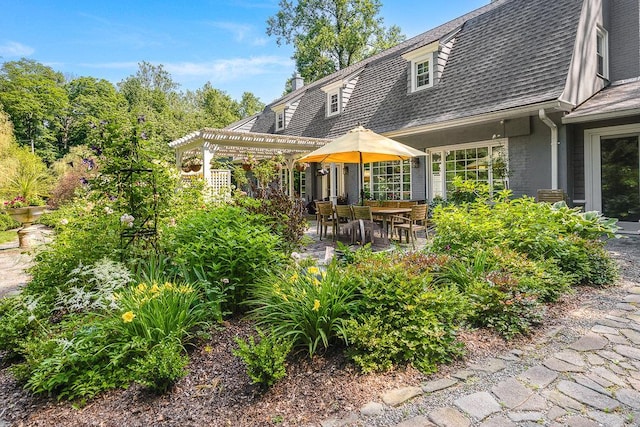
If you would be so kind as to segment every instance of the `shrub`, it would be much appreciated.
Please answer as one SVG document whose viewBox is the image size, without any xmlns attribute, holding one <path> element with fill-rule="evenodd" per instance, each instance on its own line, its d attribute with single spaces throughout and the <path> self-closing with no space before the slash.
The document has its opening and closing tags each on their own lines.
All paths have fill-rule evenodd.
<svg viewBox="0 0 640 427">
<path fill-rule="evenodd" d="M 259 384 L 263 389 L 267 389 L 278 381 L 286 376 L 286 368 L 285 364 L 286 358 L 292 347 L 292 343 L 288 340 L 280 338 L 273 334 L 267 335 L 258 329 L 258 334 L 261 340 L 256 344 L 253 336 L 249 337 L 248 342 L 236 337 L 238 348 L 232 351 L 234 355 L 241 358 L 246 365 L 248 374 L 254 384 Z"/>
<path fill-rule="evenodd" d="M 337 263 L 332 263 L 325 271 L 313 266 L 279 275 L 275 275 L 256 286 L 250 304 L 255 307 L 251 312 L 259 325 L 270 328 L 274 336 L 291 341 L 294 346 L 306 347 L 311 357 L 321 348 L 326 349 L 341 335 L 343 323 L 355 309 L 357 304 L 356 282 L 338 268 Z"/>
<path fill-rule="evenodd" d="M 4 211 L 0 211 L 0 231 L 10 230 L 11 229 L 18 228 L 21 224 L 14 220 Z"/>
<path fill-rule="evenodd" d="M 305 218 L 305 206 L 303 200 L 296 198 L 292 199 L 280 186 L 257 189 L 258 188 L 254 188 L 255 198 L 239 197 L 235 199 L 237 205 L 243 207 L 252 213 L 257 214 L 264 215 L 266 222 L 274 233 L 282 237 L 284 244 L 283 250 L 289 252 L 299 247 L 307 226 L 307 222 Z"/>
<path fill-rule="evenodd" d="M 198 210 L 186 216 L 174 227 L 167 228 L 162 236 L 161 245 L 176 266 L 186 266 L 201 272 L 210 286 L 221 287 L 225 298 L 223 309 L 233 311 L 239 310 L 239 304 L 247 299 L 250 287 L 261 278 L 282 265 L 285 257 L 278 249 L 283 241 L 271 232 L 263 216 L 247 214 L 245 210 L 235 207 L 218 207 L 207 210 Z"/>
<path fill-rule="evenodd" d="M 0 298 L 0 350 L 8 351 L 8 357 L 14 357 L 19 355 L 22 343 L 29 337 L 34 334 L 41 331 L 43 327 L 41 319 L 47 315 L 48 311 L 40 302 L 40 299 L 34 296 L 22 294 L 19 295 Z"/>
<path fill-rule="evenodd" d="M 196 330 L 204 327 L 205 311 L 200 303 L 198 290 L 191 285 L 166 283 L 160 285 L 143 283 L 121 291 L 116 298 L 119 308 L 99 315 L 82 315 L 67 316 L 57 325 L 53 325 L 46 336 L 31 338 L 21 345 L 26 360 L 12 369 L 18 378 L 26 382 L 26 387 L 35 393 L 55 393 L 61 399 L 91 398 L 102 391 L 117 387 L 125 387 L 132 381 L 137 381 L 157 391 L 166 390 L 176 379 L 185 374 L 186 359 L 183 345 L 189 342 Z"/>
<path fill-rule="evenodd" d="M 495 196 L 491 205 L 482 197 L 461 207 L 455 206 L 438 207 L 434 212 L 433 221 L 438 231 L 433 242 L 433 249 L 442 253 L 450 252 L 472 257 L 474 249 L 479 245 L 486 248 L 505 247 L 527 256 L 530 260 L 555 260 L 559 268 L 573 279 L 573 283 L 582 283 L 590 281 L 591 262 L 588 247 L 597 239 L 604 236 L 611 237 L 616 229 L 614 222 L 595 213 L 581 213 L 576 209 L 568 209 L 564 203 L 552 205 L 545 203 L 535 203 L 534 199 L 527 197 L 509 200 L 510 193 L 506 191 Z M 602 282 L 606 278 L 600 278 L 597 282 Z M 607 274 L 607 280 L 614 276 Z"/>
<path fill-rule="evenodd" d="M 345 335 L 349 345 L 348 354 L 364 372 L 390 369 L 395 364 L 411 363 L 423 373 L 434 372 L 438 363 L 448 362 L 462 353 L 462 346 L 455 338 L 456 331 L 468 313 L 467 299 L 454 286 L 435 286 L 432 282 L 432 276 L 427 272 L 417 275 L 410 271 L 401 259 L 382 257 L 353 266 L 351 271 L 357 277 L 362 293 L 358 309 L 358 314 L 346 323 Z"/>
<path fill-rule="evenodd" d="M 188 365 L 189 359 L 184 353 L 184 348 L 180 340 L 170 335 L 151 348 L 149 352 L 138 358 L 133 363 L 133 377 L 135 381 L 157 393 L 164 393 L 179 379 L 183 377 L 187 374 L 186 366 Z"/>
</svg>

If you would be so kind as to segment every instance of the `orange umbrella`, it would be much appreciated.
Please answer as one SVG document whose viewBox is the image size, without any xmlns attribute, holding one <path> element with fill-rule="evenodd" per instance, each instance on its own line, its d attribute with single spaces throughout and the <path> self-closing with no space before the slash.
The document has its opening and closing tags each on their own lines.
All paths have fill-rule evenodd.
<svg viewBox="0 0 640 427">
<path fill-rule="evenodd" d="M 302 157 L 298 161 L 302 162 L 358 163 L 360 167 L 361 198 L 363 202 L 364 184 L 364 178 L 363 167 L 364 163 L 385 161 L 404 160 L 414 157 L 427 155 L 426 153 L 378 134 L 360 125 L 322 147 Z"/>
</svg>

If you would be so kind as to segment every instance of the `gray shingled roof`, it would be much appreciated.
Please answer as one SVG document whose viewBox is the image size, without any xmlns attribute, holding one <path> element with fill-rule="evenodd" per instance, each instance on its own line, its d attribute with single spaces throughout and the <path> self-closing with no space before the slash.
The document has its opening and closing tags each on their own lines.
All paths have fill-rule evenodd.
<svg viewBox="0 0 640 427">
<path fill-rule="evenodd" d="M 499 0 L 406 41 L 399 45 L 302 88 L 272 103 L 280 104 L 305 92 L 284 134 L 323 138 L 333 138 L 360 124 L 377 132 L 383 132 L 457 119 L 558 99 L 564 88 L 573 50 L 583 0 Z M 400 55 L 441 39 L 460 27 L 440 81 L 430 88 L 408 95 L 408 62 Z M 325 118 L 326 95 L 320 87 L 344 77 L 362 68 L 359 80 L 344 111 L 338 116 Z M 252 127 L 251 132 L 273 133 L 276 118 L 268 106 Z"/>
<path fill-rule="evenodd" d="M 604 89 L 563 118 L 563 122 L 568 123 L 592 120 L 594 116 L 605 116 L 613 114 L 617 116 L 626 115 L 633 115 L 640 114 L 640 80 L 627 82 L 618 84 L 614 84 Z"/>
</svg>

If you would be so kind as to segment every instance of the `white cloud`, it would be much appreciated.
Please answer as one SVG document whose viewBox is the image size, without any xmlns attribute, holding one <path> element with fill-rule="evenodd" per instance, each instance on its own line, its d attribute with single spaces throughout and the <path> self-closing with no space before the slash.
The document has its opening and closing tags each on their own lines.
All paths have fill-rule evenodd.
<svg viewBox="0 0 640 427">
<path fill-rule="evenodd" d="M 240 42 L 244 41 L 248 34 L 253 31 L 253 26 L 246 24 L 241 24 L 230 22 L 211 22 L 210 25 L 217 28 L 230 32 L 233 36 L 236 41 Z"/>
<path fill-rule="evenodd" d="M 191 62 L 173 63 L 164 63 L 165 69 L 175 76 L 192 77 L 205 77 L 212 83 L 216 83 L 242 80 L 249 76 L 263 75 L 284 69 L 291 69 L 293 62 L 288 58 L 276 56 L 257 56 L 259 57 L 241 58 L 223 59 L 207 62 L 195 63 Z"/>
<path fill-rule="evenodd" d="M 15 41 L 8 41 L 0 45 L 0 56 L 15 57 L 25 57 L 30 55 L 34 53 L 35 49 Z"/>
</svg>

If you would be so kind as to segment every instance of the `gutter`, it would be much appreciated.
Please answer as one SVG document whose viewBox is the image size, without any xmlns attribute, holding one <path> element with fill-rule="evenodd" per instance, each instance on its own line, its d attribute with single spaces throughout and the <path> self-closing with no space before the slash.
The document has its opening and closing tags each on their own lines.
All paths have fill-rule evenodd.
<svg viewBox="0 0 640 427">
<path fill-rule="evenodd" d="M 538 112 L 539 117 L 542 122 L 550 128 L 551 132 L 551 189 L 558 189 L 558 147 L 559 143 L 558 136 L 558 128 L 556 124 L 546 115 L 544 108 L 540 108 Z"/>
</svg>

